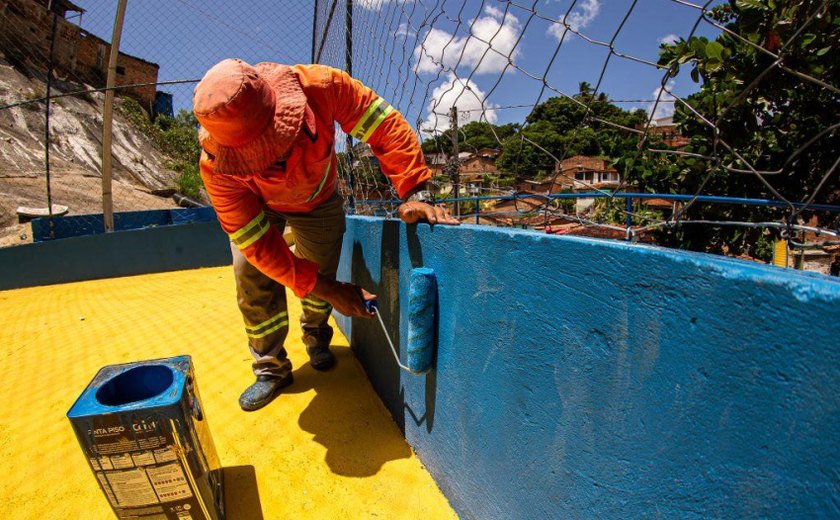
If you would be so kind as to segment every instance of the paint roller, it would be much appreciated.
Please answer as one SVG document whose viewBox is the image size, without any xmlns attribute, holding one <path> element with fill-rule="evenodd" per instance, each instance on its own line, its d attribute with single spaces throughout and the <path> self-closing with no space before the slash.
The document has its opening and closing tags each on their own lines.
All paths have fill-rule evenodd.
<svg viewBox="0 0 840 520">
<path fill-rule="evenodd" d="M 434 350 L 434 317 L 437 292 L 434 271 L 428 268 L 416 268 L 411 271 L 409 280 L 408 315 L 407 366 L 402 364 L 379 311 L 378 304 L 375 300 L 365 302 L 368 310 L 375 313 L 378 319 L 398 366 L 403 369 L 415 374 L 423 374 L 431 370 L 433 364 Z"/>
</svg>

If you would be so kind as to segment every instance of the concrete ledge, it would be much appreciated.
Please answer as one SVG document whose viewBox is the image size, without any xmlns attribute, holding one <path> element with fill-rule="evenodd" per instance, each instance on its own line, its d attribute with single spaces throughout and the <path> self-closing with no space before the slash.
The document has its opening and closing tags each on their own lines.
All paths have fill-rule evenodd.
<svg viewBox="0 0 840 520">
<path fill-rule="evenodd" d="M 229 240 L 216 221 L 209 221 L 88 235 L 5 248 L 0 249 L 0 290 L 85 280 L 224 265 L 231 264 Z"/>
<path fill-rule="evenodd" d="M 338 320 L 383 401 L 458 513 L 465 519 L 508 518 L 681 518 L 826 518 L 840 516 L 840 494 L 837 487 L 840 459 L 840 280 L 720 257 L 596 239 L 549 236 L 532 232 L 469 226 L 457 228 L 414 226 L 374 218 L 350 217 L 338 276 L 378 293 L 383 319 L 404 359 L 409 269 L 420 266 L 433 268 L 438 277 L 437 369 L 424 377 L 398 371 L 376 320 Z"/>
</svg>

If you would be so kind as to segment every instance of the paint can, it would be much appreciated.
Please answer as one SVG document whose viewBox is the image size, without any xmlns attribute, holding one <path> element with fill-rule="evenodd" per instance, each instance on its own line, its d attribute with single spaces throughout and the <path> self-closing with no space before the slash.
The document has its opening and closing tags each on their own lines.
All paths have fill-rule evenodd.
<svg viewBox="0 0 840 520">
<path fill-rule="evenodd" d="M 179 356 L 170 358 L 107 366 L 101 369 L 67 413 L 87 462 L 118 519 L 159 520 L 224 520 L 224 508 L 222 470 L 202 407 L 190 356 Z"/>
</svg>

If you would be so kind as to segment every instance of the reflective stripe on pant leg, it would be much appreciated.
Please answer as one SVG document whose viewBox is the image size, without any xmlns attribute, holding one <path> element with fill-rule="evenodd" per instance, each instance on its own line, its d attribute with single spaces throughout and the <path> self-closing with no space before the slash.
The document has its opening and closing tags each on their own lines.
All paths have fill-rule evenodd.
<svg viewBox="0 0 840 520">
<path fill-rule="evenodd" d="M 330 314 L 332 310 L 332 305 L 325 301 L 310 295 L 301 300 L 301 305 L 305 312 L 307 311 L 316 314 Z"/>
<path fill-rule="evenodd" d="M 333 336 L 333 329 L 327 324 L 333 307 L 327 302 L 311 296 L 308 296 L 301 300 L 302 312 L 300 320 L 303 333 L 304 344 L 309 348 L 328 346 Z"/>
<path fill-rule="evenodd" d="M 295 236 L 295 255 L 313 261 L 319 265 L 319 275 L 334 279 L 337 270 L 345 227 L 343 205 L 343 198 L 336 192 L 332 197 L 308 214 L 286 215 Z M 330 341 L 333 334 L 332 328 L 327 324 L 332 308 L 327 302 L 310 295 L 302 299 L 302 308 L 301 321 L 304 342 L 308 347 Z"/>
<path fill-rule="evenodd" d="M 274 376 L 283 377 L 291 371 L 292 367 L 284 347 L 284 341 L 288 332 L 288 316 L 287 311 L 283 310 L 259 324 L 251 326 L 246 326 L 246 334 L 248 338 L 250 350 L 255 359 L 252 365 L 255 375 L 269 374 Z"/>
<path fill-rule="evenodd" d="M 283 344 L 288 331 L 288 319 L 284 286 L 266 276 L 248 262 L 236 245 L 232 244 L 233 265 L 237 289 L 237 300 L 245 325 L 245 331 L 250 350 L 255 359 L 253 366 L 255 374 L 268 374 L 283 376 L 291 370 L 291 363 L 287 360 Z"/>
</svg>

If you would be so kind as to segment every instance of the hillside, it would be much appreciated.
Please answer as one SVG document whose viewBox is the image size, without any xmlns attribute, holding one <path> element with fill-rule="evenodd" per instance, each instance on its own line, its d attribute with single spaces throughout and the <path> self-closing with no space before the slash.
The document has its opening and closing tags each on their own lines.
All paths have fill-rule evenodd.
<svg viewBox="0 0 840 520">
<path fill-rule="evenodd" d="M 50 166 L 52 203 L 68 206 L 70 215 L 102 213 L 100 161 L 101 153 L 103 92 L 77 97 L 69 97 L 53 100 L 50 113 Z M 0 246 L 22 243 L 21 234 L 29 241 L 31 236 L 26 226 L 17 223 L 16 208 L 22 206 L 47 208 L 44 156 L 44 102 L 38 102 L 0 111 Z M 157 149 L 152 141 L 115 110 L 112 166 L 114 211 L 123 211 L 168 208 L 176 206 L 171 199 L 154 195 L 154 191 L 172 189 L 177 173 L 165 167 L 167 157 Z M 0 105 L 43 96 L 45 91 L 44 79 L 37 74 L 17 68 L 0 53 Z M 84 89 L 84 86 L 56 81 L 52 92 L 69 92 Z"/>
</svg>

